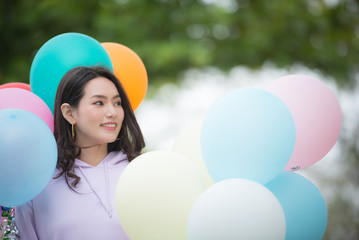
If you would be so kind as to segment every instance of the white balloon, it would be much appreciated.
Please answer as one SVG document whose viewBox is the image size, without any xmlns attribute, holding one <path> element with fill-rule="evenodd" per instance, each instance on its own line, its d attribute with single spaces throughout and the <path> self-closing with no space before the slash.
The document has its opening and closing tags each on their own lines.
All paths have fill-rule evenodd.
<svg viewBox="0 0 359 240">
<path fill-rule="evenodd" d="M 177 137 L 175 141 L 173 146 L 172 151 L 183 154 L 185 156 L 194 163 L 201 173 L 201 174 L 205 181 L 207 186 L 211 186 L 214 182 L 214 181 L 208 172 L 205 164 L 202 157 L 200 142 L 201 131 L 203 119 L 195 122 L 189 125 L 185 128 L 183 130 Z"/>
<path fill-rule="evenodd" d="M 286 227 L 284 212 L 278 200 L 267 188 L 260 184 L 251 180 L 238 178 L 225 180 L 214 184 L 202 193 L 193 206 L 187 224 L 187 240 L 217 240 L 221 239 L 230 240 L 278 240 L 285 239 Z"/>
</svg>

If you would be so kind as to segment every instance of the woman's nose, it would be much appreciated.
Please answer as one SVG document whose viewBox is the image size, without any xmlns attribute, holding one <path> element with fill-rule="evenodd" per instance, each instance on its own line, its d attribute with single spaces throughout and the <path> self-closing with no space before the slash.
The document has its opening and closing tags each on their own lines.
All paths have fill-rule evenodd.
<svg viewBox="0 0 359 240">
<path fill-rule="evenodd" d="M 110 104 L 110 105 L 107 106 L 106 111 L 106 117 L 111 118 L 111 117 L 115 117 L 117 113 L 115 107 Z"/>
</svg>

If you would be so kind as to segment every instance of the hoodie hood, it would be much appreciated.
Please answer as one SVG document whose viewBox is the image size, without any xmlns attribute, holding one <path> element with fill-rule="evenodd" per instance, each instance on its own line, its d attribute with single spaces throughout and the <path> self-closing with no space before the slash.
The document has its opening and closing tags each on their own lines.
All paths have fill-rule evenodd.
<svg viewBox="0 0 359 240">
<path fill-rule="evenodd" d="M 119 176 L 118 171 L 122 172 L 125 167 L 128 163 L 127 155 L 122 152 L 111 152 L 96 166 L 89 165 L 85 162 L 75 158 L 75 170 L 80 178 L 81 178 L 80 183 L 83 185 L 88 185 L 92 192 L 98 199 L 110 218 L 112 217 L 113 213 L 113 207 L 115 200 L 115 192 L 117 183 Z"/>
<path fill-rule="evenodd" d="M 78 159 L 75 159 L 75 163 L 74 167 L 89 168 L 103 168 L 106 163 L 106 166 L 110 168 L 117 167 L 118 164 L 123 161 L 128 161 L 127 155 L 122 152 L 123 151 L 117 152 L 119 151 L 109 152 L 108 155 L 96 166 L 94 166 L 90 165 L 83 161 Z"/>
</svg>

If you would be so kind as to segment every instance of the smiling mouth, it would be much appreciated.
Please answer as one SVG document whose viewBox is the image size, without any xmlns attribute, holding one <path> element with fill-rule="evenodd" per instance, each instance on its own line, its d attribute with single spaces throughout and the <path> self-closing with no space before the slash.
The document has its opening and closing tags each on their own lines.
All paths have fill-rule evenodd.
<svg viewBox="0 0 359 240">
<path fill-rule="evenodd" d="M 105 127 L 114 128 L 118 125 L 116 124 L 101 124 L 100 126 Z"/>
</svg>

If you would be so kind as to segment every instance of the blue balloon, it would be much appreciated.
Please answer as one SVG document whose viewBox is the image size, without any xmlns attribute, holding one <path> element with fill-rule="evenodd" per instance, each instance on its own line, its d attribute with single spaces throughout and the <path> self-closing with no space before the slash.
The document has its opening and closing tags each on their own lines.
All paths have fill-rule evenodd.
<svg viewBox="0 0 359 240">
<path fill-rule="evenodd" d="M 57 147 L 56 142 L 51 130 L 43 120 L 33 113 L 20 109 L 5 109 L 0 111 L 0 201 L 0 205 L 8 207 L 14 207 L 22 204 L 32 199 L 44 189 L 53 176 L 57 161 Z"/>
<path fill-rule="evenodd" d="M 274 179 L 265 185 L 278 199 L 283 209 L 286 220 L 286 240 L 301 240 L 305 239 L 318 240 L 322 239 L 326 229 L 327 223 L 327 207 L 324 199 L 317 187 L 310 181 L 304 177 L 296 173 L 284 171 Z"/>
<path fill-rule="evenodd" d="M 52 112 L 53 112 L 55 98 L 58 85 L 65 73 L 71 69 L 78 66 L 92 66 L 99 65 L 108 68 L 113 72 L 113 68 L 111 60 L 107 52 L 98 41 L 86 35 L 78 33 L 65 33 L 54 37 L 46 42 L 38 51 L 32 63 L 30 73 L 30 83 L 31 91 L 40 97 L 48 105 Z"/>
<path fill-rule="evenodd" d="M 273 94 L 264 90 L 255 88 L 242 88 L 244 89 L 234 90 L 217 101 L 210 109 L 206 115 L 203 123 L 200 140 L 201 144 L 201 149 L 204 161 L 209 173 L 216 182 L 227 179 L 234 178 L 246 178 L 263 184 L 269 181 L 279 174 L 286 165 L 290 158 L 294 148 L 295 140 L 295 128 L 294 121 L 290 112 L 286 105 L 277 97 Z"/>
</svg>

